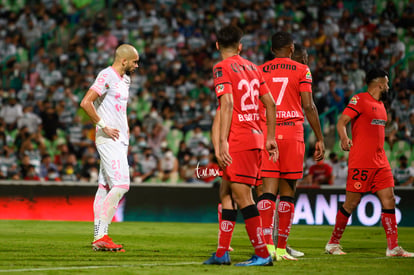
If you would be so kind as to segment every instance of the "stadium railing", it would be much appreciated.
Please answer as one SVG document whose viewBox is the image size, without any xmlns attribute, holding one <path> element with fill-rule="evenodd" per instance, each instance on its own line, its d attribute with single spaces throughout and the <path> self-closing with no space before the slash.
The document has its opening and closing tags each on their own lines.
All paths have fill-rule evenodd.
<svg viewBox="0 0 414 275">
<path fill-rule="evenodd" d="M 87 182 L 83 183 L 75 182 L 38 182 L 16 181 L 0 181 L 0 219 L 7 220 L 54 220 L 93 221 L 93 202 L 97 187 L 96 183 Z M 206 184 L 171 184 L 155 183 L 153 184 L 138 184 L 132 185 L 125 198 L 118 207 L 116 221 L 133 221 L 206 222 L 213 223 L 217 222 L 218 186 Z M 345 197 L 345 188 L 340 186 L 324 186 L 316 188 L 308 186 L 298 188 L 295 205 L 295 217 L 294 224 L 320 225 L 325 224 L 334 224 L 336 214 Z M 374 194 L 365 194 L 358 208 L 353 214 L 352 225 L 381 225 L 381 203 Z M 414 206 L 411 201 L 414 196 L 414 187 L 396 187 L 395 191 L 397 207 L 396 211 L 400 226 L 414 226 Z M 243 215 L 238 215 L 241 222 Z M 255 192 L 251 192 L 254 197 Z"/>
</svg>

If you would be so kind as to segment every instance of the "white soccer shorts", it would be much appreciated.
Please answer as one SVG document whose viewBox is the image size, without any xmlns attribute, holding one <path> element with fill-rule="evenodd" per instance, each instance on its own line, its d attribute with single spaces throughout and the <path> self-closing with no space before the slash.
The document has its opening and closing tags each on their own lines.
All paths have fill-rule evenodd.
<svg viewBox="0 0 414 275">
<path fill-rule="evenodd" d="M 111 188 L 115 186 L 122 188 L 129 189 L 130 182 L 129 167 L 127 159 L 128 145 L 118 141 L 111 141 L 113 140 L 97 145 L 97 149 L 100 156 L 100 169 L 98 179 L 98 183 Z"/>
</svg>

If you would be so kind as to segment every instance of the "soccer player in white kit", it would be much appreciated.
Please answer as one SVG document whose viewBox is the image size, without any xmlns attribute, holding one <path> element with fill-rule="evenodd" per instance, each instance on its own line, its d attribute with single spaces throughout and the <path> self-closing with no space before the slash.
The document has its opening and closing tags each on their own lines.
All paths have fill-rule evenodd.
<svg viewBox="0 0 414 275">
<path fill-rule="evenodd" d="M 129 189 L 130 183 L 129 167 L 127 160 L 127 155 L 129 139 L 129 130 L 127 118 L 127 104 L 129 93 L 130 79 L 129 74 L 135 71 L 138 66 L 139 55 L 136 49 L 132 46 L 128 44 L 122 44 L 116 49 L 114 61 L 112 65 L 100 71 L 95 81 L 86 94 L 80 105 L 85 111 L 96 126 L 96 138 L 95 142 L 100 158 L 100 167 L 98 181 L 99 186 L 95 198 L 93 207 L 94 211 L 94 241 L 92 244 L 93 249 L 97 251 L 123 251 L 123 246 L 114 243 L 108 235 L 108 226 L 111 222 L 118 206 L 119 201 Z"/>
</svg>

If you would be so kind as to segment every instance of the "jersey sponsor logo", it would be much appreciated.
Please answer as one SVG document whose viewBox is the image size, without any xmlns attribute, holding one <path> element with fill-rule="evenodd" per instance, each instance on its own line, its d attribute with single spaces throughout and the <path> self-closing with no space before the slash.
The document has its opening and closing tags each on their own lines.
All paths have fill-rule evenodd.
<svg viewBox="0 0 414 275">
<path fill-rule="evenodd" d="M 245 71 L 257 71 L 257 69 L 255 65 L 251 64 L 244 64 L 232 63 L 230 66 L 235 73 L 239 73 Z"/>
<path fill-rule="evenodd" d="M 279 204 L 278 211 L 282 213 L 287 213 L 289 212 L 291 207 L 289 203 L 284 201 L 280 201 Z"/>
<path fill-rule="evenodd" d="M 260 120 L 260 117 L 258 113 L 251 113 L 247 114 L 238 114 L 238 118 L 240 122 L 258 121 Z"/>
<path fill-rule="evenodd" d="M 291 111 L 277 111 L 276 118 L 294 118 L 299 117 L 299 113 L 297 111 L 293 110 Z"/>
<path fill-rule="evenodd" d="M 267 210 L 271 208 L 272 204 L 272 203 L 267 200 L 262 200 L 258 202 L 257 206 L 259 210 Z"/>
<path fill-rule="evenodd" d="M 221 223 L 220 227 L 223 232 L 231 232 L 233 229 L 233 223 L 229 221 L 223 220 Z"/>
<path fill-rule="evenodd" d="M 386 125 L 386 121 L 385 120 L 377 119 L 373 119 L 371 123 L 371 125 L 377 125 L 384 126 Z"/>
<path fill-rule="evenodd" d="M 224 85 L 222 84 L 220 84 L 216 86 L 216 91 L 218 94 L 223 92 L 224 90 Z"/>
<path fill-rule="evenodd" d="M 362 188 L 362 186 L 361 182 L 358 181 L 354 183 L 354 187 L 357 191 L 358 190 Z"/>
<path fill-rule="evenodd" d="M 296 65 L 288 64 L 269 64 L 263 67 L 263 72 L 268 73 L 269 73 L 274 70 L 282 69 L 285 70 L 289 70 L 296 71 Z"/>
<path fill-rule="evenodd" d="M 356 105 L 359 99 L 359 97 L 357 96 L 353 96 L 350 101 L 349 104 L 351 104 Z"/>
<path fill-rule="evenodd" d="M 276 126 L 295 126 L 295 122 L 283 122 L 281 123 L 276 123 Z"/>
<path fill-rule="evenodd" d="M 214 73 L 213 71 L 214 78 L 218 78 L 223 76 L 222 69 L 222 67 L 217 67 L 215 68 L 214 69 Z"/>
<path fill-rule="evenodd" d="M 308 70 L 305 77 L 307 78 L 305 79 L 312 80 L 312 75 L 310 71 Z"/>
<path fill-rule="evenodd" d="M 115 107 L 115 108 L 117 111 L 118 112 L 125 112 L 125 114 L 127 110 L 126 106 L 124 106 L 120 104 L 116 104 Z"/>
</svg>

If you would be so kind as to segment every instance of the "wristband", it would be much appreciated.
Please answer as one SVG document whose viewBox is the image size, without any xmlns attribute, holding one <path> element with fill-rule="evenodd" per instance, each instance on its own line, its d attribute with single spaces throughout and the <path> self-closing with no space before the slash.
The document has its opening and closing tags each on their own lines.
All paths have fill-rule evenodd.
<svg viewBox="0 0 414 275">
<path fill-rule="evenodd" d="M 100 119 L 96 124 L 98 127 L 102 129 L 106 127 L 106 125 L 104 121 L 102 120 L 104 119 Z"/>
</svg>

